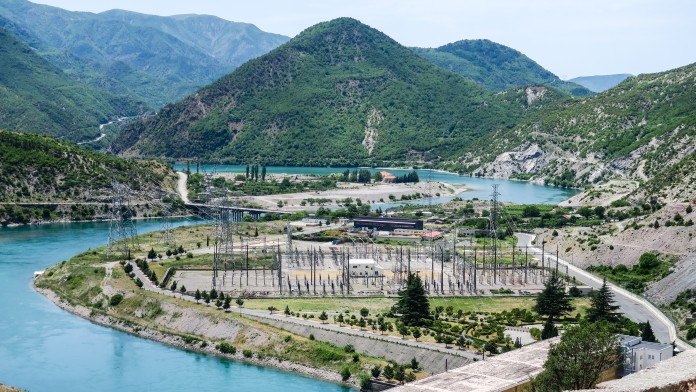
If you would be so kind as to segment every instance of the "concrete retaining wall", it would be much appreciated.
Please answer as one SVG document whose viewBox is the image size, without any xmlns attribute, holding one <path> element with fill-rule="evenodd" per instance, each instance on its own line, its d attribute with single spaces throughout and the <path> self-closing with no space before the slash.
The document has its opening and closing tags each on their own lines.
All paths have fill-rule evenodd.
<svg viewBox="0 0 696 392">
<path fill-rule="evenodd" d="M 408 364 L 414 356 L 423 370 L 431 374 L 441 373 L 445 371 L 446 361 L 448 370 L 463 366 L 471 362 L 469 359 L 446 353 L 403 345 L 396 342 L 391 342 L 359 336 L 345 334 L 338 332 L 323 329 L 309 325 L 305 325 L 273 319 L 265 318 L 247 314 L 245 316 L 256 320 L 293 333 L 299 335 L 307 337 L 312 334 L 317 340 L 334 344 L 340 347 L 350 344 L 355 348 L 356 352 L 395 361 L 400 364 Z"/>
</svg>

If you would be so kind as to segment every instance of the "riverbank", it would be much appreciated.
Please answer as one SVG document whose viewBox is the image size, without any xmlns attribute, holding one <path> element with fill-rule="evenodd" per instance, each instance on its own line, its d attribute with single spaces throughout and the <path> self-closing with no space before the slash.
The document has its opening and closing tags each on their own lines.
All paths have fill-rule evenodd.
<svg viewBox="0 0 696 392">
<path fill-rule="evenodd" d="M 100 314 L 91 309 L 81 305 L 72 304 L 62 298 L 52 290 L 34 286 L 35 289 L 60 308 L 70 313 L 88 320 L 96 324 L 111 328 L 142 338 L 151 340 L 180 349 L 256 365 L 270 367 L 291 372 L 299 373 L 312 378 L 316 378 L 335 383 L 341 383 L 356 387 L 359 381 L 356 377 L 346 383 L 342 382 L 341 375 L 335 371 L 311 366 L 291 361 L 257 355 L 245 356 L 243 350 L 238 350 L 233 354 L 220 352 L 215 345 L 209 343 L 205 340 L 197 339 L 192 341 L 190 336 L 168 332 L 134 323 L 129 320 L 120 319 L 111 315 Z M 205 318 L 197 320 L 202 323 L 198 328 L 212 330 L 220 328 L 216 325 L 205 323 Z M 190 315 L 194 320 L 196 315 Z"/>
<path fill-rule="evenodd" d="M 110 222 L 110 219 L 75 220 L 62 219 L 60 220 L 50 220 L 34 221 L 27 223 L 10 223 L 6 225 L 0 227 L 12 228 L 17 227 L 38 225 L 61 224 L 84 223 L 99 223 Z M 171 219 L 180 219 L 195 218 L 199 216 L 191 213 L 186 215 L 176 215 L 164 217 L 135 217 L 131 220 L 137 221 Z"/>
<path fill-rule="evenodd" d="M 263 318 L 253 317 L 234 311 L 223 311 L 217 306 L 194 302 L 192 297 L 183 297 L 178 293 L 156 289 L 150 284 L 141 289 L 136 284 L 136 280 L 125 273 L 123 265 L 116 261 L 108 261 L 102 248 L 79 254 L 71 259 L 48 268 L 34 283 L 36 290 L 67 311 L 98 324 L 114 328 L 124 332 L 186 350 L 232 359 L 238 361 L 300 373 L 309 377 L 355 387 L 368 375 L 373 367 L 388 365 L 385 359 L 372 357 L 369 350 L 355 354 L 343 348 L 345 344 L 315 339 L 311 333 L 304 336 L 273 325 Z M 144 280 L 148 279 L 139 273 L 135 277 Z M 352 376 L 345 377 L 346 372 Z"/>
<path fill-rule="evenodd" d="M 427 199 L 428 192 L 434 197 L 454 197 L 466 191 L 466 187 L 460 184 L 452 184 L 441 182 L 429 183 L 422 181 L 418 183 L 370 184 L 339 183 L 339 188 L 325 191 L 290 193 L 259 196 L 244 196 L 244 200 L 267 209 L 277 209 L 280 204 L 284 210 L 295 212 L 311 209 L 315 209 L 323 205 L 329 206 L 340 204 L 345 200 L 350 199 L 354 201 L 360 199 L 362 203 L 375 205 L 405 201 L 411 202 Z"/>
</svg>

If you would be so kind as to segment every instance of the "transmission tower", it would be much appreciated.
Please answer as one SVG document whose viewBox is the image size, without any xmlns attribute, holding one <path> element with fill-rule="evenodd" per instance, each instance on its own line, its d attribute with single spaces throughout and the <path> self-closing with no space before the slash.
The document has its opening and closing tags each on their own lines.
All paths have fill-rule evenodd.
<svg viewBox="0 0 696 392">
<path fill-rule="evenodd" d="M 109 240 L 107 248 L 107 256 L 111 256 L 116 251 L 120 251 L 126 259 L 130 259 L 132 250 L 137 248 L 137 233 L 133 216 L 133 210 L 131 206 L 131 198 L 130 189 L 112 178 L 112 189 L 113 195 L 111 205 L 111 211 L 109 235 Z"/>
<path fill-rule="evenodd" d="M 234 234 L 234 230 L 231 211 L 221 203 L 215 205 L 213 210 L 214 226 L 214 233 L 215 237 L 214 244 L 213 272 L 212 279 L 212 288 L 221 288 L 224 286 L 228 269 L 234 270 L 234 244 L 233 240 Z M 222 281 L 218 282 L 220 268 L 223 272 Z"/>
<path fill-rule="evenodd" d="M 489 232 L 492 238 L 493 253 L 494 257 L 493 268 L 493 277 L 494 283 L 497 283 L 497 245 L 498 233 L 497 235 L 498 227 L 498 218 L 499 214 L 498 197 L 500 194 L 498 191 L 499 184 L 493 184 L 493 190 L 491 202 L 490 225 L 490 230 Z"/>
<path fill-rule="evenodd" d="M 161 201 L 162 214 L 162 218 L 160 228 L 161 233 L 159 242 L 163 244 L 173 244 L 177 241 L 173 233 L 173 225 L 170 219 L 172 215 L 172 211 L 171 207 L 166 204 L 166 202 Z"/>
</svg>

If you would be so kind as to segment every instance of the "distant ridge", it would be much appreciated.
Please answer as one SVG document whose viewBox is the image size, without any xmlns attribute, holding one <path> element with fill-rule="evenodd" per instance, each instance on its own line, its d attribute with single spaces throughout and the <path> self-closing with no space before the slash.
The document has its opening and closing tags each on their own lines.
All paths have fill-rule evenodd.
<svg viewBox="0 0 696 392">
<path fill-rule="evenodd" d="M 72 141 L 83 141 L 93 139 L 100 135 L 99 125 L 115 117 L 136 115 L 142 113 L 144 105 L 131 99 L 116 97 L 106 92 L 93 88 L 75 80 L 41 57 L 34 50 L 0 27 L 0 129 L 46 134 Z"/>
<path fill-rule="evenodd" d="M 622 82 L 627 78 L 634 75 L 628 74 L 614 74 L 612 75 L 606 75 L 586 76 L 578 77 L 568 80 L 570 82 L 576 83 L 585 87 L 594 92 L 601 92 L 616 86 Z"/>
<path fill-rule="evenodd" d="M 447 69 L 466 77 L 492 90 L 499 91 L 522 86 L 535 85 L 544 85 L 556 88 L 576 96 L 587 96 L 593 93 L 589 90 L 575 83 L 563 81 L 557 76 L 545 69 L 528 57 L 516 50 L 486 39 L 479 39 L 475 40 L 463 40 L 455 42 L 436 48 L 411 48 L 415 53 L 442 68 Z"/>
<path fill-rule="evenodd" d="M 73 12 L 24 0 L 3 0 L 0 4 L 0 16 L 11 23 L 4 23 L 5 28 L 35 49 L 37 53 L 66 72 L 86 83 L 117 95 L 129 95 L 147 103 L 154 109 L 184 97 L 199 88 L 228 73 L 243 63 L 267 52 L 289 39 L 281 35 L 267 33 L 250 24 L 230 22 L 217 17 L 204 15 L 184 15 L 164 17 L 119 10 L 114 10 L 101 13 Z"/>
</svg>

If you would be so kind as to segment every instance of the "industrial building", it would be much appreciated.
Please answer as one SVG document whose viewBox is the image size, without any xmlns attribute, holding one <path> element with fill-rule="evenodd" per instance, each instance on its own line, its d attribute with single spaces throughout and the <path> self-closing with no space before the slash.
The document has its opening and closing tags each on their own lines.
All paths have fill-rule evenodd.
<svg viewBox="0 0 696 392">
<path fill-rule="evenodd" d="M 648 342 L 643 342 L 641 337 L 619 334 L 618 337 L 624 356 L 624 373 L 627 374 L 633 373 L 652 366 L 659 362 L 673 357 L 673 345 L 667 344 Z"/>
<path fill-rule="evenodd" d="M 354 228 L 359 229 L 365 229 L 381 231 L 393 231 L 397 229 L 423 230 L 423 221 L 421 220 L 404 219 L 394 218 L 372 217 L 356 217 L 354 220 Z"/>
<path fill-rule="evenodd" d="M 351 277 L 378 277 L 383 275 L 383 269 L 378 266 L 374 259 L 349 259 L 349 273 Z"/>
</svg>

